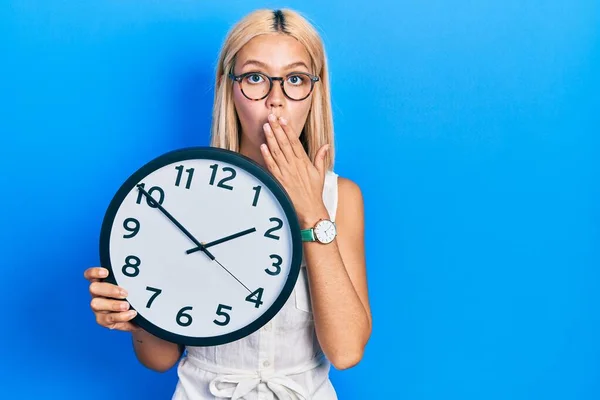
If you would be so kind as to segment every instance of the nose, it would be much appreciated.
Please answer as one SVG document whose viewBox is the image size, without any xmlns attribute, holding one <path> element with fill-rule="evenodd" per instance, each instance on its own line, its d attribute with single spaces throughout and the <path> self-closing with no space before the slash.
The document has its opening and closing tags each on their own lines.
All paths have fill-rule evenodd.
<svg viewBox="0 0 600 400">
<path fill-rule="evenodd" d="M 272 89 L 267 98 L 267 106 L 272 108 L 284 106 L 283 105 L 285 101 L 285 97 L 281 83 L 278 81 L 274 81 Z"/>
</svg>

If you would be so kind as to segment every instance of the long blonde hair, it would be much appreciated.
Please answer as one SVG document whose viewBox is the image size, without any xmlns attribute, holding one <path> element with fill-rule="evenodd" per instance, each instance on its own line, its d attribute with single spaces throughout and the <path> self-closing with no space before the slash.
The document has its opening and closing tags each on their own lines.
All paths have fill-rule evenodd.
<svg viewBox="0 0 600 400">
<path fill-rule="evenodd" d="M 316 83 L 312 94 L 310 110 L 300 139 L 310 159 L 314 162 L 316 154 L 320 147 L 326 143 L 330 146 L 325 158 L 325 168 L 329 170 L 333 169 L 335 151 L 334 146 L 334 134 L 326 53 L 320 36 L 314 27 L 306 18 L 296 11 L 287 9 L 275 10 L 260 9 L 252 12 L 235 24 L 228 33 L 221 49 L 216 70 L 216 82 L 211 130 L 211 146 L 239 152 L 241 127 L 235 109 L 233 99 L 233 81 L 227 77 L 234 65 L 237 53 L 245 44 L 258 35 L 279 33 L 289 35 L 304 45 L 310 56 L 312 73 L 319 76 L 320 81 Z"/>
</svg>

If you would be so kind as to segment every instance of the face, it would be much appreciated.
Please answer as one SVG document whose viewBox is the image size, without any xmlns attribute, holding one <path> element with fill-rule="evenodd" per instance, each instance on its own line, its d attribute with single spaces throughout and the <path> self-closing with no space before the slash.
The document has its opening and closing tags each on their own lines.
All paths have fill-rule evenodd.
<svg viewBox="0 0 600 400">
<path fill-rule="evenodd" d="M 268 122 L 267 117 L 271 112 L 277 116 L 286 117 L 297 138 L 301 133 L 309 113 L 313 92 L 305 100 L 297 101 L 292 100 L 285 96 L 279 81 L 273 81 L 273 87 L 268 96 L 261 100 L 255 101 L 246 98 L 242 92 L 239 83 L 235 82 L 233 86 L 233 92 L 234 104 L 242 127 L 240 152 L 262 163 L 259 147 L 265 140 L 263 125 Z M 310 57 L 304 46 L 292 37 L 284 34 L 259 35 L 251 40 L 238 52 L 234 72 L 235 76 L 248 72 L 261 72 L 272 77 L 284 77 L 291 72 L 306 72 L 314 74 L 310 69 Z"/>
</svg>

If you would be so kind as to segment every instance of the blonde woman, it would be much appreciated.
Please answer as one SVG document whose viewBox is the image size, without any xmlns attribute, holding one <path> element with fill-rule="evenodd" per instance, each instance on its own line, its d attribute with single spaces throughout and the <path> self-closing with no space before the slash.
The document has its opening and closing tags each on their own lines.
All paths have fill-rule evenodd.
<svg viewBox="0 0 600 400">
<path fill-rule="evenodd" d="M 135 313 L 123 299 L 127 296 L 120 287 L 101 281 L 108 275 L 105 268 L 89 268 L 84 275 L 90 281 L 91 305 L 99 324 L 108 328 L 132 332 L 135 353 L 141 363 L 152 370 L 165 371 L 177 364 L 179 380 L 173 396 L 174 400 L 229 399 L 300 399 L 331 400 L 338 398 L 329 378 L 331 363 L 337 369 L 351 368 L 359 362 L 371 333 L 371 319 L 365 270 L 363 200 L 360 188 L 351 180 L 338 176 L 334 171 L 334 133 L 330 101 L 327 61 L 322 41 L 314 27 L 298 12 L 285 10 L 257 10 L 239 21 L 228 34 L 221 51 L 216 71 L 216 86 L 213 113 L 211 146 L 239 152 L 263 166 L 283 185 L 294 205 L 302 230 L 314 227 L 321 220 L 335 221 L 336 230 L 328 230 L 328 239 L 303 242 L 302 268 L 294 291 L 278 314 L 267 324 L 249 336 L 231 343 L 209 347 L 182 347 L 156 337 L 130 322 Z"/>
</svg>

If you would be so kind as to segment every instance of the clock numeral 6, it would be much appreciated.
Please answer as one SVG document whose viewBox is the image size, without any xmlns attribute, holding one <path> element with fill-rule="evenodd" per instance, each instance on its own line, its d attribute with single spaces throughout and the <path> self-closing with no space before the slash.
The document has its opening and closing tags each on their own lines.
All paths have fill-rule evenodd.
<svg viewBox="0 0 600 400">
<path fill-rule="evenodd" d="M 139 273 L 139 267 L 141 263 L 141 260 L 137 257 L 132 255 L 128 255 L 125 260 L 126 264 L 122 266 L 122 273 L 127 276 L 130 277 L 136 277 Z M 130 272 L 130 269 L 133 269 L 133 272 Z"/>
<path fill-rule="evenodd" d="M 232 307 L 226 305 L 220 304 L 219 304 L 217 309 L 216 314 L 224 317 L 224 321 L 220 321 L 216 319 L 212 321 L 219 326 L 224 326 L 228 324 L 230 321 L 230 315 L 228 314 L 224 311 L 222 310 L 227 310 L 231 311 Z"/>
<path fill-rule="evenodd" d="M 159 194 L 158 204 L 162 205 L 164 198 L 165 195 L 163 189 L 157 186 L 153 186 L 146 192 L 152 197 L 152 201 L 147 197 L 140 191 L 138 192 L 138 196 L 136 202 L 137 204 L 141 204 L 142 198 L 142 197 L 146 197 L 147 205 L 153 208 L 157 208 L 157 204 L 156 203 L 157 201 L 152 194 L 156 190 Z M 145 188 L 145 183 L 140 184 L 141 188 Z"/>
<path fill-rule="evenodd" d="M 276 259 L 276 261 L 271 265 L 276 268 L 276 270 L 271 272 L 269 268 L 265 269 L 265 273 L 266 271 L 268 275 L 274 276 L 278 275 L 281 271 L 282 258 L 279 255 L 275 254 L 271 254 L 269 257 L 272 259 Z"/>
<path fill-rule="evenodd" d="M 222 167 L 222 171 L 226 172 L 230 172 L 230 175 L 220 180 L 217 184 L 217 186 L 229 190 L 233 190 L 233 187 L 225 184 L 224 183 L 235 178 L 236 174 L 235 168 L 227 167 Z M 218 164 L 210 165 L 212 172 L 209 184 L 213 186 L 215 180 L 218 168 Z"/>
<path fill-rule="evenodd" d="M 282 228 L 283 224 L 282 220 L 276 217 L 273 217 L 269 218 L 269 221 L 278 223 L 277 224 L 276 226 L 267 230 L 264 236 L 270 238 L 277 240 L 281 239 L 280 238 L 279 236 L 275 235 L 272 234 L 272 232 L 276 231 Z"/>
<path fill-rule="evenodd" d="M 135 236 L 139 231 L 140 224 L 138 220 L 134 218 L 126 218 L 123 223 L 123 225 L 124 229 L 132 233 L 128 235 L 129 234 L 124 234 L 123 237 L 126 238 L 131 238 Z M 134 224 L 133 228 L 129 227 L 129 226 L 130 221 Z"/>
<path fill-rule="evenodd" d="M 192 322 L 192 318 L 190 314 L 185 313 L 185 311 L 191 310 L 194 308 L 190 306 L 186 306 L 181 309 L 178 313 L 176 319 L 177 324 L 184 327 L 190 326 Z M 186 319 L 182 321 L 182 318 Z"/>
<path fill-rule="evenodd" d="M 262 288 L 258 288 L 257 290 L 253 292 L 244 299 L 249 302 L 255 303 L 255 308 L 259 308 L 263 303 L 261 300 L 263 293 L 264 289 Z M 252 298 L 256 296 L 256 299 Z"/>
<path fill-rule="evenodd" d="M 176 186 L 180 186 L 180 184 L 183 173 L 184 165 L 180 165 L 174 168 L 178 171 L 176 180 L 175 185 Z M 186 189 L 190 189 L 190 187 L 194 170 L 194 168 L 189 168 L 184 171 L 188 173 L 187 181 L 185 187 Z"/>
<path fill-rule="evenodd" d="M 146 306 L 146 308 L 150 308 L 154 300 L 162 291 L 161 289 L 151 287 L 147 286 L 146 289 L 147 290 L 153 292 L 155 292 L 154 293 L 149 300 Z"/>
</svg>

